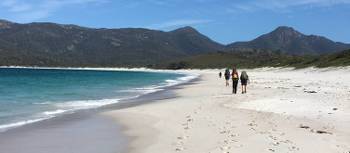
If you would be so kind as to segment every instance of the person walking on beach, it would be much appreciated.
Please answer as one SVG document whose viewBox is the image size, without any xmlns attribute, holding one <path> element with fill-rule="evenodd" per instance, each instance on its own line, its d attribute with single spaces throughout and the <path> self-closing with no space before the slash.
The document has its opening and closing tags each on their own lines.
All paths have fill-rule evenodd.
<svg viewBox="0 0 350 153">
<path fill-rule="evenodd" d="M 233 85 L 232 83 L 233 90 L 232 88 L 232 93 L 235 94 L 237 93 L 237 88 L 239 77 L 239 75 L 236 69 L 237 68 L 233 68 L 232 70 L 232 74 L 231 79 L 232 77 L 232 81 Z"/>
<path fill-rule="evenodd" d="M 223 77 L 222 76 L 222 72 L 219 72 L 219 78 Z"/>
<path fill-rule="evenodd" d="M 242 94 L 246 93 L 248 91 L 246 91 L 248 80 L 249 82 L 249 76 L 248 76 L 246 71 L 242 71 L 240 78 L 241 82 L 242 90 Z"/>
<path fill-rule="evenodd" d="M 230 72 L 231 71 L 227 68 L 225 71 L 224 78 L 225 76 L 226 86 L 229 86 Z"/>
</svg>

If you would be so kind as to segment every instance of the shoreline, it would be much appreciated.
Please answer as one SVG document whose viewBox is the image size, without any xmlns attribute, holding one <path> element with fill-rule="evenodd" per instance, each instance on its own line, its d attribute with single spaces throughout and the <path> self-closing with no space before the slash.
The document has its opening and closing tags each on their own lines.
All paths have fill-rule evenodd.
<svg viewBox="0 0 350 153">
<path fill-rule="evenodd" d="M 282 153 L 289 152 L 298 152 L 307 153 L 311 152 L 330 153 L 341 153 L 350 151 L 350 112 L 349 98 L 350 92 L 345 89 L 350 89 L 350 83 L 336 86 L 339 81 L 345 82 L 350 75 L 347 69 L 345 75 L 336 80 L 337 76 L 332 76 L 328 74 L 344 72 L 337 70 L 326 71 L 320 70 L 297 70 L 293 71 L 287 70 L 272 70 L 268 71 L 252 70 L 247 71 L 252 77 L 252 84 L 248 86 L 248 94 L 231 95 L 231 87 L 224 87 L 224 81 L 218 78 L 215 70 L 201 71 L 201 79 L 195 83 L 184 86 L 180 89 L 175 89 L 174 93 L 179 97 L 172 99 L 158 100 L 158 102 L 117 110 L 113 110 L 101 113 L 122 125 L 123 133 L 131 139 L 128 153 L 147 153 L 182 152 L 186 153 L 201 152 L 220 153 L 225 152 L 260 152 L 265 153 L 278 152 Z M 309 75 L 311 79 L 298 79 Z M 320 79 L 319 76 L 327 76 Z"/>
<path fill-rule="evenodd" d="M 0 66 L 0 68 L 11 69 L 30 69 L 49 70 L 75 70 L 100 71 L 127 71 L 146 72 L 158 72 L 175 73 L 187 73 L 192 70 L 178 70 L 160 69 L 154 69 L 143 67 L 136 68 L 118 67 L 48 67 L 22 66 Z"/>
</svg>

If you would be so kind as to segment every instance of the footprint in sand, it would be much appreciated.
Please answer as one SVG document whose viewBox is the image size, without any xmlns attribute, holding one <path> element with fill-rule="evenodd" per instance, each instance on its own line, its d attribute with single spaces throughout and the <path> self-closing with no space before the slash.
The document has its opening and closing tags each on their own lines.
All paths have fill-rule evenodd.
<svg viewBox="0 0 350 153">
<path fill-rule="evenodd" d="M 176 151 L 181 151 L 185 149 L 181 147 L 180 147 L 179 147 L 174 150 Z"/>
<path fill-rule="evenodd" d="M 299 149 L 299 148 L 295 146 L 295 145 L 292 141 L 288 140 L 278 140 L 278 138 L 271 135 L 270 134 L 269 138 L 277 142 L 273 142 L 269 144 L 272 145 L 270 146 L 277 147 L 281 145 L 286 145 L 288 146 L 288 150 L 291 151 L 298 151 Z"/>
<path fill-rule="evenodd" d="M 270 148 L 268 150 L 272 152 L 275 152 L 275 150 Z"/>
<path fill-rule="evenodd" d="M 192 121 L 193 123 L 193 117 L 192 119 L 191 115 L 187 115 L 189 116 L 186 116 L 186 123 L 183 123 L 182 126 L 184 126 L 185 131 L 186 130 L 190 129 L 189 125 Z"/>
<path fill-rule="evenodd" d="M 273 142 L 269 144 L 272 144 L 270 145 L 277 146 L 281 144 L 278 142 Z"/>
<path fill-rule="evenodd" d="M 239 135 L 237 134 L 230 134 L 229 136 L 230 138 L 237 137 Z"/>
<path fill-rule="evenodd" d="M 176 138 L 179 140 L 185 140 L 190 136 L 180 136 Z"/>
<path fill-rule="evenodd" d="M 269 138 L 276 141 L 278 138 L 272 135 L 269 135 Z"/>
<path fill-rule="evenodd" d="M 257 130 L 255 128 L 251 128 L 248 130 L 255 131 Z"/>
<path fill-rule="evenodd" d="M 183 143 L 182 139 L 178 139 L 178 140 L 175 145 L 176 145 L 175 151 L 178 151 L 176 152 L 181 151 L 185 149 L 184 146 L 184 141 Z M 178 138 L 179 138 L 179 137 L 178 136 Z"/>
<path fill-rule="evenodd" d="M 249 123 L 248 126 L 252 126 L 257 127 L 257 124 L 253 123 Z"/>
<path fill-rule="evenodd" d="M 299 151 L 301 149 L 297 148 L 299 147 L 293 146 L 288 148 L 290 149 L 288 150 L 293 151 Z"/>
<path fill-rule="evenodd" d="M 175 151 L 180 151 L 185 150 L 184 144 L 185 144 L 184 140 L 185 141 L 190 137 L 186 135 L 184 135 L 182 136 L 177 137 L 177 139 Z"/>
<path fill-rule="evenodd" d="M 227 151 L 232 148 L 229 146 L 223 146 L 219 148 L 221 149 L 219 150 L 225 151 Z"/>
</svg>

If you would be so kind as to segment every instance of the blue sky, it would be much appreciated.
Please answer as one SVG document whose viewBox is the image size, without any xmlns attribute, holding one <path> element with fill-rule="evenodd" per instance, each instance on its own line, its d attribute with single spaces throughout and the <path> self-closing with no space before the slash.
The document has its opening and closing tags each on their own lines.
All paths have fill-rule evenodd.
<svg viewBox="0 0 350 153">
<path fill-rule="evenodd" d="M 0 0 L 0 18 L 16 22 L 24 23 L 33 22 L 53 22 L 67 24 L 75 24 L 90 27 L 120 28 L 131 27 L 140 27 L 167 31 L 186 26 L 192 26 L 215 41 L 225 44 L 237 41 L 243 41 L 250 40 L 260 35 L 271 31 L 281 25 L 294 27 L 297 30 L 306 34 L 313 34 L 325 36 L 335 41 L 340 41 L 350 43 L 350 0 Z"/>
</svg>

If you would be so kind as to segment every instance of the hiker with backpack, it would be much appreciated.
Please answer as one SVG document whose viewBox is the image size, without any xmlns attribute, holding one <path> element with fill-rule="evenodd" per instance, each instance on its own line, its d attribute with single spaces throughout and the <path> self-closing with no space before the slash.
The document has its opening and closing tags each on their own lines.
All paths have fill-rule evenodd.
<svg viewBox="0 0 350 153">
<path fill-rule="evenodd" d="M 242 94 L 246 93 L 247 91 L 246 90 L 247 84 L 249 80 L 249 76 L 248 76 L 246 71 L 242 71 L 240 78 L 241 82 L 242 90 Z"/>
<path fill-rule="evenodd" d="M 237 88 L 239 77 L 239 75 L 235 67 L 234 69 L 233 67 L 232 72 L 231 78 L 232 76 L 232 80 L 233 86 L 232 84 L 233 90 L 232 88 L 232 93 L 235 94 L 237 93 Z"/>
<path fill-rule="evenodd" d="M 225 71 L 224 75 L 226 82 L 226 86 L 229 86 L 230 72 L 231 71 L 227 68 Z"/>
</svg>

